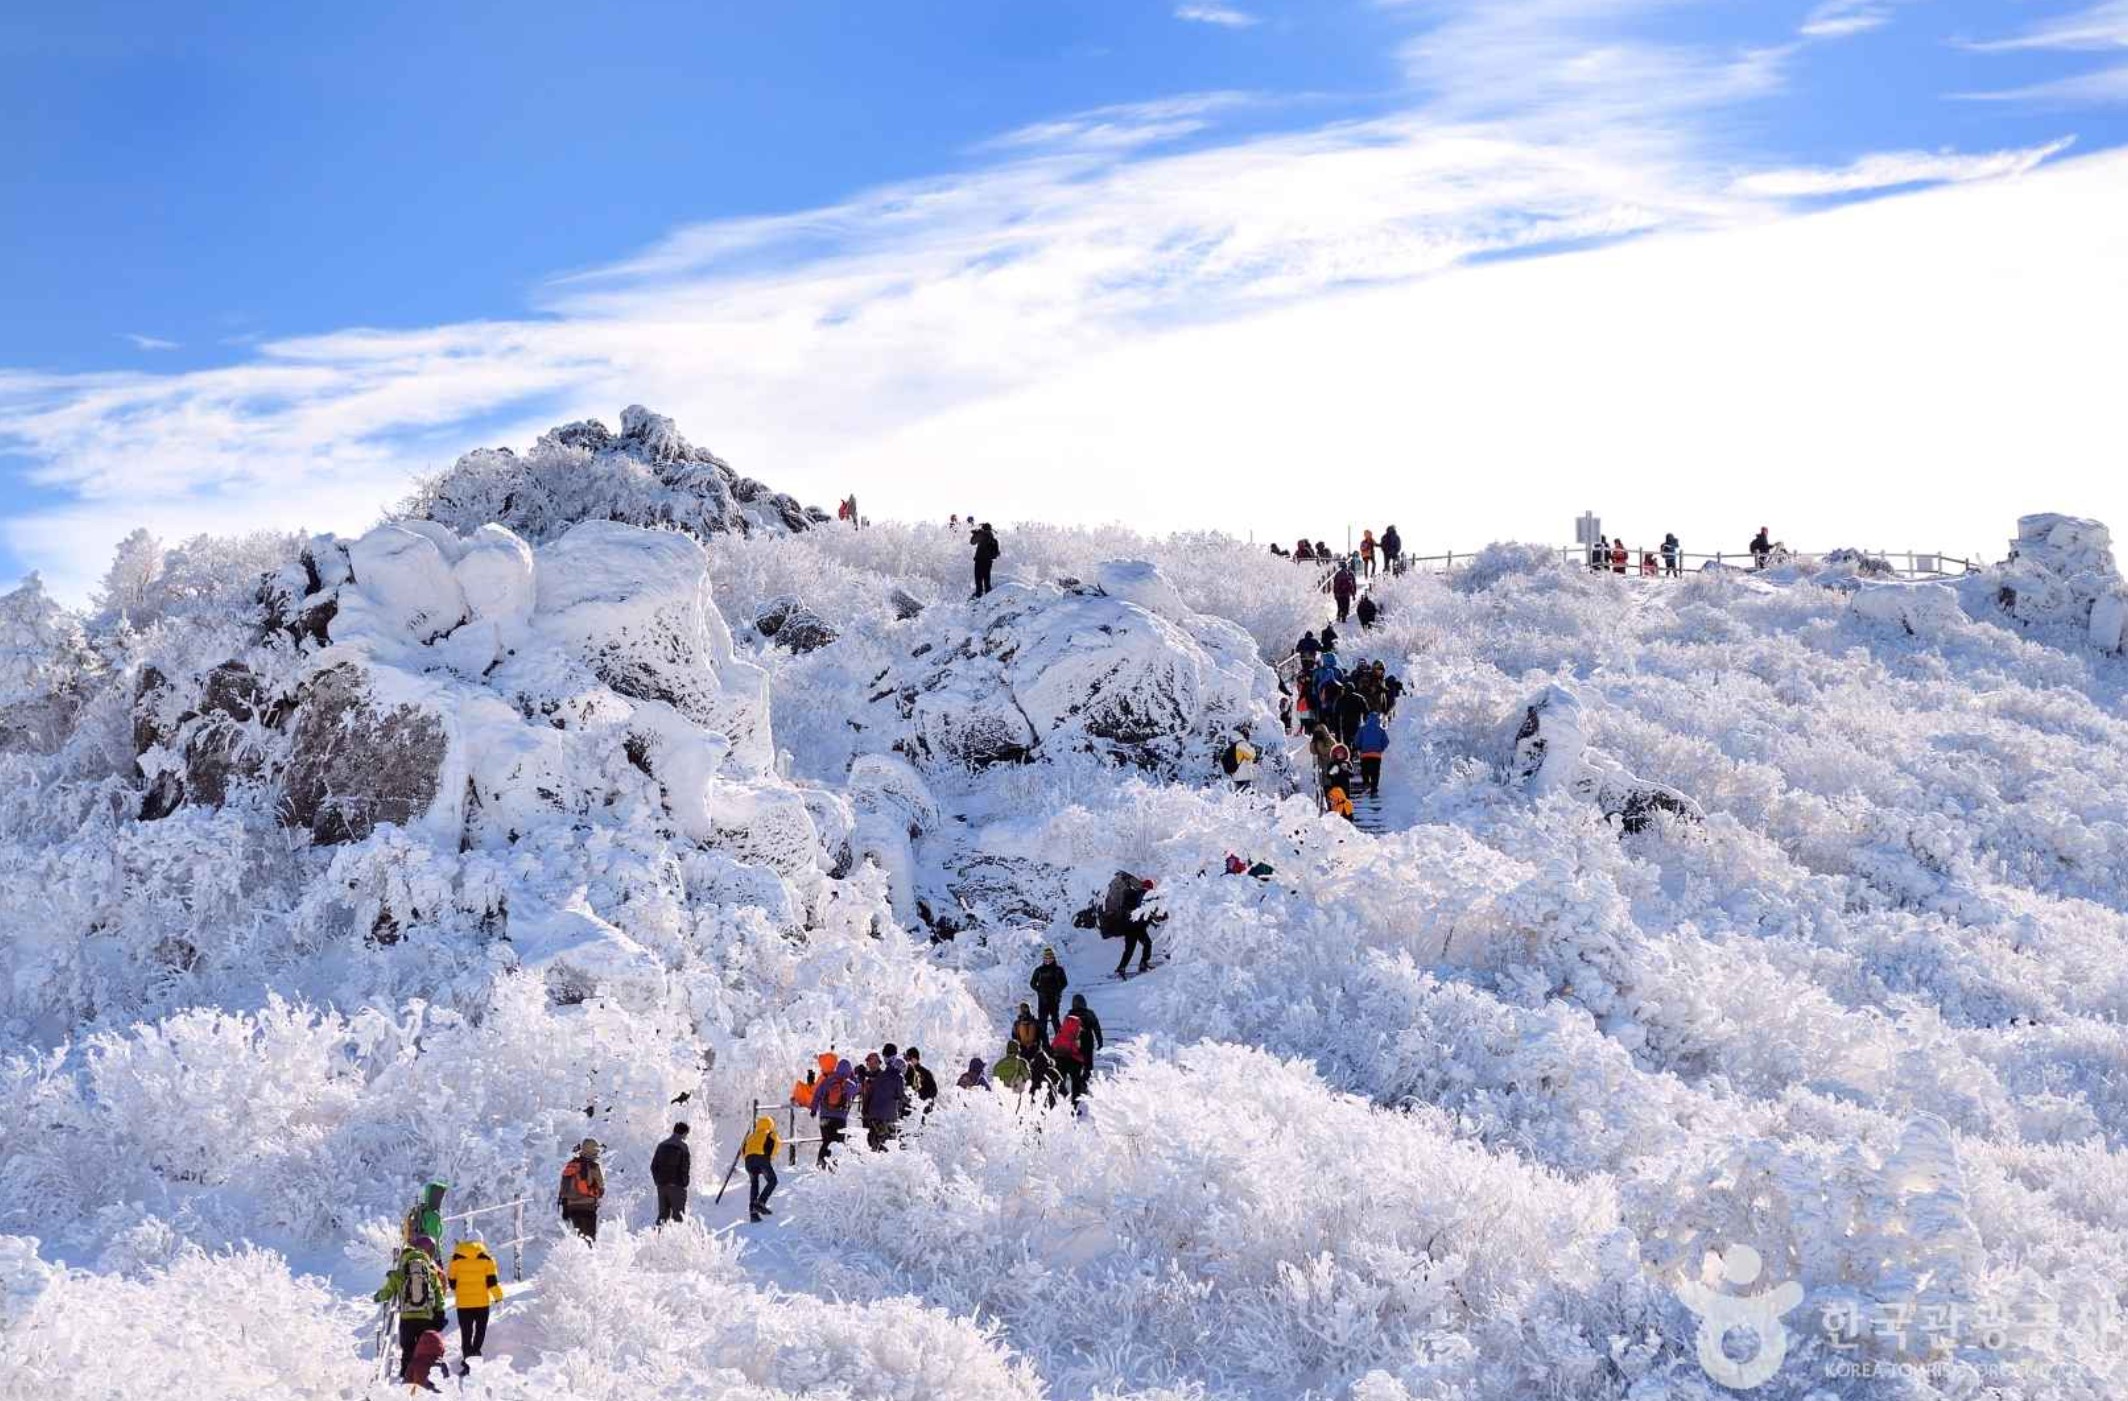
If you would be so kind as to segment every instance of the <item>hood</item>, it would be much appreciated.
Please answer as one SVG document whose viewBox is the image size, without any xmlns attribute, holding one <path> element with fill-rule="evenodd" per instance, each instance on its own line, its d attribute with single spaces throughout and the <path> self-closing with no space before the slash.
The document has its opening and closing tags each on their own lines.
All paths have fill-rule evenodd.
<svg viewBox="0 0 2128 1401">
<path fill-rule="evenodd" d="M 486 1247 L 479 1241 L 460 1241 L 453 1251 L 453 1259 L 468 1260 L 478 1259 L 487 1255 Z"/>
<path fill-rule="evenodd" d="M 837 1061 L 834 1072 L 836 1075 L 847 1076 L 854 1074 L 854 1068 L 851 1062 L 846 1057 Z"/>
<path fill-rule="evenodd" d="M 775 1127 L 773 1119 L 767 1116 L 758 1117 L 754 1127 L 756 1133 L 773 1132 Z"/>
<path fill-rule="evenodd" d="M 423 1206 L 432 1209 L 440 1208 L 449 1185 L 441 1181 L 430 1181 L 424 1186 Z"/>
<path fill-rule="evenodd" d="M 980 1075 L 985 1070 L 985 1061 L 979 1056 L 970 1057 L 968 1068 L 969 1072 Z"/>
<path fill-rule="evenodd" d="M 1087 1004 L 1083 994 L 1075 994 L 1073 997 L 1072 1006 L 1074 1010 L 1084 1010 Z"/>
<path fill-rule="evenodd" d="M 817 1057 L 817 1063 L 820 1073 L 823 1078 L 847 1066 L 847 1061 L 841 1059 L 833 1052 L 824 1052 Z"/>
</svg>

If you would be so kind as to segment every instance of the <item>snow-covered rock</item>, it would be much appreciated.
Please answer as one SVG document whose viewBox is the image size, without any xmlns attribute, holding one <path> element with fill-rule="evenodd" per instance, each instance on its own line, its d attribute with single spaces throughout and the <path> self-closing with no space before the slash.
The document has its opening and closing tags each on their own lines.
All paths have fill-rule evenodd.
<svg viewBox="0 0 2128 1401">
<path fill-rule="evenodd" d="M 635 404 L 623 411 L 619 434 L 592 419 L 551 429 L 522 457 L 508 448 L 474 450 L 417 491 L 404 514 L 440 523 L 463 535 L 495 522 L 541 545 L 585 521 L 608 521 L 681 531 L 701 539 L 723 533 L 792 533 L 826 522 L 828 515 L 740 475 L 712 453 L 689 444 L 670 419 Z"/>
<path fill-rule="evenodd" d="M 2128 587 L 2115 565 L 2108 528 L 2098 521 L 2052 513 L 2021 516 L 2008 561 L 1965 581 L 1962 587 L 1967 611 L 1979 617 L 1997 611 L 2028 627 L 2069 630 L 2103 651 L 2122 650 L 2124 624 L 2128 624 Z"/>
<path fill-rule="evenodd" d="M 1906 583 L 1873 581 L 1858 582 L 1850 597 L 1849 610 L 1859 618 L 1896 627 L 1911 636 L 1932 636 L 1967 623 L 1957 591 L 1948 585 L 1930 582 Z"/>
<path fill-rule="evenodd" d="M 899 746 L 921 763 L 982 767 L 1057 748 L 1089 750 L 1138 767 L 1170 772 L 1209 755 L 1226 736 L 1243 727 L 1264 735 L 1277 731 L 1276 681 L 1247 633 L 1232 623 L 1191 611 L 1158 569 L 1141 561 L 1103 563 L 1093 584 L 1002 586 L 984 601 L 951 610 L 934 610 L 930 634 L 873 687 L 905 722 Z"/>
<path fill-rule="evenodd" d="M 1640 832 L 1662 810 L 1697 820 L 1704 816 L 1698 805 L 1676 789 L 1636 777 L 1616 759 L 1590 746 L 1588 717 L 1580 697 L 1571 688 L 1556 683 L 1548 686 L 1509 719 L 1507 772 L 1510 783 L 1537 797 L 1561 793 L 1591 804 L 1608 817 L 1618 817 L 1624 832 Z"/>
</svg>

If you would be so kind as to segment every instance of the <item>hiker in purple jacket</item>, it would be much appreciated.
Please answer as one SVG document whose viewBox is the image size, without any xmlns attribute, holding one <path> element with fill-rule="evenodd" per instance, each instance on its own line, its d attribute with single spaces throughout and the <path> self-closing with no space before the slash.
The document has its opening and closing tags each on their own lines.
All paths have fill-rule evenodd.
<svg viewBox="0 0 2128 1401">
<path fill-rule="evenodd" d="M 873 1151 L 882 1151 L 895 1133 L 898 1124 L 906 1110 L 905 1064 L 894 1045 L 890 1042 L 883 1050 L 881 1069 L 865 1084 L 863 1096 L 863 1114 L 869 1146 Z"/>
<path fill-rule="evenodd" d="M 827 1166 L 832 1145 L 843 1140 L 851 1106 L 859 1101 L 862 1092 L 860 1082 L 850 1061 L 845 1058 L 839 1061 L 835 1070 L 815 1087 L 809 1110 L 820 1123 L 821 1141 L 816 1161 L 816 1166 Z"/>
</svg>

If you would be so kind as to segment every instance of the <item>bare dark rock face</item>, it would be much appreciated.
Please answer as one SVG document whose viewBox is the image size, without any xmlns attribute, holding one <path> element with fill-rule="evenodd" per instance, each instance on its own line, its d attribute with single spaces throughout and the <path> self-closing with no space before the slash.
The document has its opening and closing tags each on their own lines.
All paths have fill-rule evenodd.
<svg viewBox="0 0 2128 1401">
<path fill-rule="evenodd" d="M 436 798 L 448 744 L 442 723 L 435 714 L 412 705 L 383 706 L 373 695 L 366 672 L 355 664 L 329 667 L 306 682 L 298 693 L 288 766 L 283 775 L 280 811 L 283 825 L 307 827 L 320 845 L 361 839 L 382 823 L 409 824 L 424 814 Z"/>
</svg>

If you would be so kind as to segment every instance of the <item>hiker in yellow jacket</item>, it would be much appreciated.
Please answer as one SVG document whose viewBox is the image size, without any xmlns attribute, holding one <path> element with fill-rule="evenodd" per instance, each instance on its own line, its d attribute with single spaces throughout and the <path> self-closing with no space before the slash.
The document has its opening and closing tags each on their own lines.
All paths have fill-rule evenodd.
<svg viewBox="0 0 2128 1401">
<path fill-rule="evenodd" d="M 756 1222 L 773 1213 L 768 1206 L 768 1201 L 778 1183 L 772 1159 L 781 1144 L 771 1117 L 761 1116 L 742 1143 L 742 1154 L 748 1175 L 750 1220 Z"/>
<path fill-rule="evenodd" d="M 497 1263 L 481 1241 L 461 1241 L 456 1246 L 445 1272 L 456 1308 L 461 1340 L 460 1376 L 469 1373 L 468 1360 L 481 1356 L 491 1306 L 504 1298 Z"/>
</svg>

